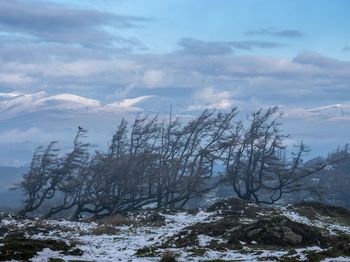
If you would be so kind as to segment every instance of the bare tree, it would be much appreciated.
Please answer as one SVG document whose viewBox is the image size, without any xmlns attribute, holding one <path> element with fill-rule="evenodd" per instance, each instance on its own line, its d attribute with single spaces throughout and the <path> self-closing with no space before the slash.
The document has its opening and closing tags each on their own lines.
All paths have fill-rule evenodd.
<svg viewBox="0 0 350 262">
<path fill-rule="evenodd" d="M 73 142 L 73 149 L 62 157 L 58 157 L 58 152 L 53 141 L 45 150 L 38 148 L 33 157 L 31 168 L 24 177 L 20 186 L 27 195 L 25 206 L 22 211 L 23 215 L 37 210 L 44 205 L 49 206 L 43 217 L 51 217 L 69 211 L 72 219 L 76 220 L 84 213 L 99 217 L 139 208 L 151 204 L 155 205 L 159 208 L 183 207 L 190 199 L 199 197 L 213 189 L 216 185 L 210 185 L 210 179 L 220 166 L 226 167 L 227 182 L 229 181 L 238 197 L 260 203 L 275 203 L 285 194 L 305 189 L 302 180 L 327 166 L 330 161 L 321 161 L 305 164 L 302 160 L 307 149 L 302 142 L 288 159 L 284 142 L 286 137 L 280 128 L 278 108 L 271 108 L 254 112 L 249 116 L 247 122 L 236 121 L 237 109 L 235 108 L 225 113 L 208 110 L 188 121 L 182 121 L 170 114 L 168 119 L 159 120 L 158 116 L 151 117 L 147 116 L 137 118 L 129 125 L 125 119 L 121 120 L 106 152 L 95 152 L 91 157 L 89 143 L 84 142 L 87 131 L 80 126 Z"/>
<path fill-rule="evenodd" d="M 35 152 L 32 159 L 31 164 L 29 171 L 25 174 L 22 181 L 17 186 L 23 190 L 27 197 L 24 202 L 26 204 L 20 212 L 21 215 L 25 215 L 38 209 L 42 205 L 44 201 L 51 199 L 55 196 L 58 186 L 59 181 L 60 183 L 60 177 L 58 173 L 59 164 L 58 157 L 58 149 L 55 148 L 56 142 L 51 142 L 46 149 L 41 148 L 43 147 L 38 147 Z"/>
<path fill-rule="evenodd" d="M 211 111 L 205 110 L 201 115 L 185 124 L 185 125 L 178 120 L 172 121 L 171 116 L 168 125 L 163 125 L 159 166 L 158 193 L 158 206 L 163 207 L 173 207 L 177 205 L 183 206 L 187 203 L 189 199 L 200 196 L 211 189 L 206 182 L 210 179 L 214 172 L 214 166 L 221 156 L 223 137 L 227 136 L 234 126 L 234 119 L 237 113 L 236 107 L 226 114 L 221 113 L 215 114 L 215 111 Z"/>
<path fill-rule="evenodd" d="M 82 141 L 86 136 L 87 130 L 81 127 L 78 127 L 78 130 L 73 142 L 73 147 L 72 151 L 65 155 L 61 160 L 60 167 L 57 171 L 59 175 L 60 179 L 57 185 L 57 189 L 59 190 L 59 196 L 62 200 L 59 204 L 51 207 L 45 215 L 44 217 L 48 218 L 62 211 L 70 209 L 74 207 L 79 210 L 84 198 L 83 197 L 85 186 L 85 178 L 86 180 L 89 158 L 89 154 L 88 152 L 90 144 Z M 79 212 L 74 212 L 75 216 L 77 216 Z"/>
<path fill-rule="evenodd" d="M 329 163 L 323 161 L 319 161 L 310 165 L 305 165 L 303 161 L 303 157 L 308 150 L 303 143 L 297 146 L 296 152 L 292 153 L 291 159 L 287 159 L 286 154 L 286 147 L 283 140 L 288 136 L 281 131 L 279 119 L 280 115 L 277 107 L 264 110 L 262 109 L 252 113 L 248 119 L 248 123 L 242 123 L 236 138 L 227 142 L 228 147 L 225 156 L 226 171 L 229 181 L 238 197 L 247 200 L 252 200 L 258 203 L 262 203 L 271 204 L 277 202 L 285 194 L 305 189 L 302 182 L 303 178 L 307 177 L 325 168 Z"/>
</svg>

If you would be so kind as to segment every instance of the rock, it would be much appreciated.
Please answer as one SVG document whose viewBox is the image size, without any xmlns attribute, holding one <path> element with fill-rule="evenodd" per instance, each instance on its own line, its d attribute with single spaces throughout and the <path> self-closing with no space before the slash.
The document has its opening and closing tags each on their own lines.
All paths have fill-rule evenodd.
<svg viewBox="0 0 350 262">
<path fill-rule="evenodd" d="M 255 241 L 260 244 L 271 245 L 276 245 L 284 247 L 287 246 L 295 246 L 318 245 L 325 243 L 325 239 L 318 228 L 295 222 L 283 216 L 279 216 L 267 219 L 261 219 L 256 222 L 246 225 L 243 224 L 232 233 L 228 240 L 228 245 L 238 245 L 240 241 L 250 242 Z"/>
<path fill-rule="evenodd" d="M 256 242 L 261 245 L 267 245 L 285 247 L 298 247 L 314 245 L 327 245 L 327 238 L 324 237 L 318 228 L 296 222 L 293 221 L 284 216 L 275 216 L 277 217 L 266 218 L 262 218 L 255 222 L 248 224 L 242 224 L 238 220 L 225 218 L 220 220 L 206 223 L 198 223 L 192 226 L 185 228 L 178 234 L 170 238 L 165 244 L 166 247 L 188 247 L 198 245 L 198 235 L 206 235 L 212 237 L 218 237 L 227 241 L 226 248 L 237 248 L 241 247 L 241 242 L 251 243 Z"/>
<path fill-rule="evenodd" d="M 222 220 L 205 223 L 198 223 L 192 226 L 184 228 L 180 233 L 173 236 L 165 242 L 164 246 L 169 247 L 175 246 L 177 247 L 181 247 L 198 246 L 198 240 L 197 235 L 206 235 L 212 237 L 221 237 L 225 235 L 228 231 L 235 227 L 239 226 L 239 221 L 234 219 L 220 219 Z"/>
<path fill-rule="evenodd" d="M 298 245 L 302 243 L 303 239 L 304 238 L 300 235 L 295 233 L 288 227 L 283 227 L 281 231 L 283 232 L 283 236 L 282 236 L 284 241 L 291 243 L 293 245 Z"/>
<path fill-rule="evenodd" d="M 215 212 L 225 217 L 242 218 L 251 218 L 256 219 L 258 215 L 258 213 L 263 211 L 264 210 L 270 210 L 267 208 L 263 208 L 259 206 L 255 203 L 251 201 L 248 201 L 235 198 L 229 198 L 231 199 L 226 199 L 213 204 L 209 207 L 207 209 L 208 212 Z"/>
</svg>

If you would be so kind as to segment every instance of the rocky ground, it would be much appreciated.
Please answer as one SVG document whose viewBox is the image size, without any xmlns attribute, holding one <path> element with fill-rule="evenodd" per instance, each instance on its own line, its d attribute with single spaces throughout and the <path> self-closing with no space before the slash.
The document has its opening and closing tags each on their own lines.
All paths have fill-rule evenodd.
<svg viewBox="0 0 350 262">
<path fill-rule="evenodd" d="M 1 214 L 0 229 L 0 261 L 49 261 L 53 262 L 70 261 L 255 261 L 350 261 L 350 210 L 314 203 L 306 203 L 275 208 L 260 207 L 252 203 L 230 199 L 213 204 L 206 210 L 143 210 L 107 218 L 97 221 L 74 222 L 53 220 L 23 219 L 10 214 Z"/>
</svg>

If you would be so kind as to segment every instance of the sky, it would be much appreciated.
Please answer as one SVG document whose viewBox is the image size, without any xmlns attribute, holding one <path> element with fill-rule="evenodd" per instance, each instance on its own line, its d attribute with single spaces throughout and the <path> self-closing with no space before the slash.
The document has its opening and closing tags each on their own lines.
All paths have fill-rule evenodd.
<svg viewBox="0 0 350 262">
<path fill-rule="evenodd" d="M 313 149 L 313 155 L 325 154 L 350 140 L 347 130 L 350 126 L 350 35 L 348 30 L 350 2 L 345 0 L 325 1 L 297 0 L 289 1 L 267 0 L 248 0 L 244 1 L 226 0 L 108 0 L 93 1 L 60 0 L 0 0 L 0 165 L 20 165 L 27 164 L 35 147 L 57 139 L 64 145 L 71 141 L 77 125 L 85 125 L 90 131 L 91 140 L 98 145 L 106 144 L 121 116 L 131 118 L 143 113 L 155 113 L 168 114 L 171 105 L 178 117 L 192 117 L 206 108 L 224 110 L 237 106 L 243 113 L 262 107 L 279 106 L 284 115 L 285 130 L 291 133 L 291 144 L 304 139 Z"/>
</svg>

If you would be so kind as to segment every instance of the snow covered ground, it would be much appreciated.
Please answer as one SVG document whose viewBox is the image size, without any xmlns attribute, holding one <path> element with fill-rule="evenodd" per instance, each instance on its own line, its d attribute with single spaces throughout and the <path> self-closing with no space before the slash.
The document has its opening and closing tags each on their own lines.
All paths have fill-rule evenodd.
<svg viewBox="0 0 350 262">
<path fill-rule="evenodd" d="M 185 247 L 181 248 L 163 245 L 169 238 L 179 233 L 185 228 L 200 222 L 205 223 L 216 221 L 222 218 L 218 213 L 203 211 L 194 214 L 184 211 L 177 212 L 162 212 L 158 214 L 165 219 L 163 225 L 154 225 L 150 224 L 142 225 L 135 223 L 127 225 L 114 226 L 115 232 L 107 234 L 96 234 L 96 229 L 102 225 L 92 222 L 76 222 L 49 220 L 22 220 L 13 218 L 9 216 L 1 219 L 0 227 L 13 228 L 27 232 L 26 237 L 33 239 L 50 239 L 63 240 L 69 244 L 73 244 L 84 252 L 82 256 L 64 255 L 58 251 L 54 251 L 46 248 L 39 252 L 31 261 L 36 262 L 45 262 L 52 258 L 59 258 L 63 261 L 97 261 L 101 262 L 114 261 L 159 261 L 164 253 L 173 253 L 178 261 L 218 261 L 277 261 L 281 258 L 288 256 L 307 261 L 307 252 L 319 252 L 325 250 L 317 246 L 312 246 L 303 248 L 287 249 L 283 248 L 269 249 L 262 247 L 253 241 L 248 245 L 241 240 L 243 248 L 235 250 L 230 249 L 220 250 L 208 249 L 208 245 L 212 240 L 221 241 L 225 240 L 205 235 L 198 235 L 198 247 Z M 293 211 L 281 209 L 280 213 L 297 222 L 315 225 L 311 220 Z M 332 229 L 336 232 L 350 233 L 350 227 L 342 225 L 319 223 L 315 226 Z M 350 261 L 350 257 L 335 257 L 326 259 L 322 261 Z M 136 221 L 142 219 L 142 213 L 132 218 Z M 34 227 L 40 229 L 34 232 L 24 230 Z M 245 222 L 250 221 L 246 218 Z"/>
</svg>

